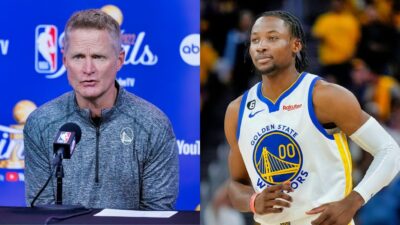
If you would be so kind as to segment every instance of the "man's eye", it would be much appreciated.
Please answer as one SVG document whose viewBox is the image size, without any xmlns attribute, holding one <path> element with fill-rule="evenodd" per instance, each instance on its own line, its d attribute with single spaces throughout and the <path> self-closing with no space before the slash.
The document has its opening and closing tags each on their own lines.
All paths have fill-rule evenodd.
<svg viewBox="0 0 400 225">
<path fill-rule="evenodd" d="M 94 59 L 103 59 L 106 57 L 98 55 L 94 55 L 93 58 Z"/>
<path fill-rule="evenodd" d="M 255 44 L 259 43 L 259 39 L 253 39 L 252 38 L 251 43 Z"/>
<path fill-rule="evenodd" d="M 272 36 L 268 38 L 269 40 L 274 41 L 278 39 L 278 37 L 274 36 Z"/>
<path fill-rule="evenodd" d="M 76 55 L 72 57 L 75 59 L 80 59 L 84 58 L 83 55 Z"/>
</svg>

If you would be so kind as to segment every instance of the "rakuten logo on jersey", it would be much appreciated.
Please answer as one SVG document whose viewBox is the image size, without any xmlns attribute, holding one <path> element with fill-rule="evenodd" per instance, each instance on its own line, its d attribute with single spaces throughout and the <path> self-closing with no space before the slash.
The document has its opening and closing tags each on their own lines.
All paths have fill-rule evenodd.
<svg viewBox="0 0 400 225">
<path fill-rule="evenodd" d="M 58 34 L 56 25 L 38 25 L 35 30 L 35 69 L 38 73 L 45 74 L 46 78 L 53 79 L 61 77 L 66 71 L 65 67 L 62 64 L 62 57 L 58 57 L 58 55 L 61 51 L 63 47 L 63 42 L 65 33 Z M 158 56 L 153 53 L 149 45 L 145 43 L 146 32 L 139 32 L 137 35 L 135 34 L 124 33 L 124 30 L 121 31 L 122 47 L 125 53 L 124 65 L 135 65 L 152 66 L 157 64 L 158 60 Z"/>
<path fill-rule="evenodd" d="M 302 104 L 296 104 L 292 105 L 286 105 L 285 107 L 285 105 L 281 108 L 285 111 L 286 109 L 286 111 L 290 111 L 298 109 L 302 107 Z"/>
</svg>

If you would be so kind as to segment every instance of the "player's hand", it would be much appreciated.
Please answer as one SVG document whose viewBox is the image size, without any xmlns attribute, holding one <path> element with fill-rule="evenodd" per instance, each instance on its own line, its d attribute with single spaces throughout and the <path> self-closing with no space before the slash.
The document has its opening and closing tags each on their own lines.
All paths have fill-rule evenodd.
<svg viewBox="0 0 400 225">
<path fill-rule="evenodd" d="M 290 182 L 285 182 L 285 183 L 268 187 L 261 192 L 255 199 L 255 210 L 257 214 L 261 214 L 280 213 L 283 211 L 283 207 L 289 208 L 292 201 L 292 197 L 283 191 L 292 192 L 293 190 L 290 185 Z"/>
<path fill-rule="evenodd" d="M 347 197 L 342 200 L 334 202 L 324 204 L 318 207 L 306 212 L 306 214 L 311 215 L 321 213 L 318 218 L 311 222 L 312 225 L 345 225 L 349 224 L 357 211 L 363 204 L 364 202 L 363 198 L 356 192 L 352 191 Z"/>
</svg>

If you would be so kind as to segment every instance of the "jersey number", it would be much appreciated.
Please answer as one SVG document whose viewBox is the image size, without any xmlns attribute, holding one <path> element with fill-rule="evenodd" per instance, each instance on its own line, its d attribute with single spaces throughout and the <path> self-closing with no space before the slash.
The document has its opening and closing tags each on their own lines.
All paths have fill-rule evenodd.
<svg viewBox="0 0 400 225">
<path fill-rule="evenodd" d="M 279 153 L 279 158 L 284 159 L 287 157 L 292 158 L 295 156 L 295 148 L 293 144 L 291 143 L 290 143 L 286 145 L 283 144 L 279 145 L 278 149 Z"/>
</svg>

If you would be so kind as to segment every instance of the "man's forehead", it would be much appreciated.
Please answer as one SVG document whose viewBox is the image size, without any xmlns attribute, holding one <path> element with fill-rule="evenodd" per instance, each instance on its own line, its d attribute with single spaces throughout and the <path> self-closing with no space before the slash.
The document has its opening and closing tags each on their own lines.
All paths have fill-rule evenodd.
<svg viewBox="0 0 400 225">
<path fill-rule="evenodd" d="M 83 35 L 78 35 L 71 33 L 70 39 L 68 45 L 69 52 L 79 53 L 87 52 L 85 53 L 94 52 L 106 52 L 112 50 L 113 50 L 113 42 L 109 39 L 104 37 L 102 38 L 98 36 Z"/>
<path fill-rule="evenodd" d="M 109 35 L 109 33 L 104 29 L 86 28 L 74 28 L 69 31 L 70 37 L 71 35 L 88 36 L 93 36 L 93 34 L 98 35 Z"/>
<path fill-rule="evenodd" d="M 278 17 L 272 16 L 265 16 L 257 19 L 252 28 L 252 33 L 271 33 L 276 32 L 281 33 L 285 33 L 289 32 L 288 28 L 289 28 L 285 21 L 282 19 Z"/>
<path fill-rule="evenodd" d="M 110 35 L 104 30 L 86 29 L 77 29 L 71 31 L 68 36 L 69 42 L 70 45 L 75 44 L 81 44 L 86 45 L 84 44 L 93 45 L 105 45 L 109 44 L 112 45 L 112 39 Z"/>
</svg>

